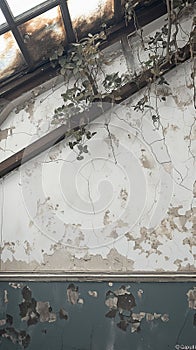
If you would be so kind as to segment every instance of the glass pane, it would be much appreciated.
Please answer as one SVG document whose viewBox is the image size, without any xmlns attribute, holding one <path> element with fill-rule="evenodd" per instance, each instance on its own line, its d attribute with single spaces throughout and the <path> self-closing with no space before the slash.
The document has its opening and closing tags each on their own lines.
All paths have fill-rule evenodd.
<svg viewBox="0 0 196 350">
<path fill-rule="evenodd" d="M 79 36 L 85 33 L 90 33 L 88 32 L 95 31 L 98 27 L 100 30 L 100 25 L 109 21 L 113 16 L 114 11 L 113 4 L 113 0 L 87 0 L 83 1 L 82 6 L 80 5 L 78 0 L 68 0 L 68 5 L 71 17 L 73 23 L 74 29 L 76 29 Z"/>
<path fill-rule="evenodd" d="M 0 25 L 7 23 L 6 22 L 6 20 L 0 8 Z"/>
<path fill-rule="evenodd" d="M 6 32 L 6 33 L 0 36 L 0 80 L 1 80 L 17 72 L 23 68 L 25 67 L 25 63 L 24 59 L 16 42 L 11 32 Z"/>
<path fill-rule="evenodd" d="M 43 14 L 32 19 L 19 26 L 19 29 L 24 39 L 24 41 L 34 62 L 38 62 L 39 61 L 48 59 L 61 44 L 64 45 L 66 44 L 66 35 L 61 14 L 61 10 L 58 6 L 44 13 Z"/>
<path fill-rule="evenodd" d="M 29 1 L 17 0 L 7 0 L 7 1 L 12 12 L 14 16 L 17 16 L 27 11 L 40 4 L 44 2 L 43 0 L 33 0 Z"/>
</svg>

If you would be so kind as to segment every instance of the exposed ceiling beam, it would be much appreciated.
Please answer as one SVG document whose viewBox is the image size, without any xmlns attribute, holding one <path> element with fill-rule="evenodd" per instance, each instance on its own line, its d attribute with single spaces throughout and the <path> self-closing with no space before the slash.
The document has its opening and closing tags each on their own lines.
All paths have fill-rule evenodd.
<svg viewBox="0 0 196 350">
<path fill-rule="evenodd" d="M 13 155 L 7 159 L 0 163 L 0 178 L 1 178 L 28 161 L 28 160 L 32 159 L 46 150 L 63 140 L 66 136 L 66 132 L 73 129 L 77 129 L 80 125 L 81 119 L 83 124 L 84 125 L 94 120 L 105 112 L 112 108 L 112 98 L 110 95 L 105 99 L 103 101 L 103 107 L 100 107 L 100 102 L 94 102 L 92 106 L 89 110 L 74 116 L 70 119 L 69 125 L 63 125 L 54 130 L 49 133 L 25 148 Z M 129 82 L 120 88 L 116 91 L 116 95 L 121 98 L 115 103 L 119 104 L 121 103 L 147 85 L 150 78 L 154 79 L 154 76 L 150 69 L 137 76 L 137 78 Z M 168 72 L 179 64 L 185 61 L 190 58 L 190 47 L 187 43 L 187 45 L 181 49 L 178 55 L 179 59 L 177 62 L 175 52 L 170 61 L 164 62 L 162 59 L 159 65 L 162 73 L 162 75 Z"/>
</svg>

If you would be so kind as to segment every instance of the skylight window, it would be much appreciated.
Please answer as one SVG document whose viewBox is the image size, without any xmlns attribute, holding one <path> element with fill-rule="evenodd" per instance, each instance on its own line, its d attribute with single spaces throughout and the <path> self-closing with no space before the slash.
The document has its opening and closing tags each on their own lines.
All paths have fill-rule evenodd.
<svg viewBox="0 0 196 350">
<path fill-rule="evenodd" d="M 29 10 L 38 5 L 42 4 L 45 1 L 39 0 L 30 0 L 26 1 L 22 0 L 7 0 L 8 5 L 9 5 L 12 12 L 14 16 L 17 16 Z"/>
<path fill-rule="evenodd" d="M 26 74 L 47 62 L 59 45 L 64 47 L 66 51 L 68 44 L 81 39 L 89 33 L 93 34 L 102 30 L 102 24 L 112 25 L 119 20 L 116 15 L 117 9 L 121 8 L 121 0 L 27 0 L 0 0 L 0 32 L 1 38 L 0 57 L 1 61 L 0 68 L 0 81 L 6 80 L 8 69 L 12 76 L 22 70 Z M 5 48 L 5 39 L 9 44 Z M 7 54 L 7 64 L 5 61 Z"/>
</svg>

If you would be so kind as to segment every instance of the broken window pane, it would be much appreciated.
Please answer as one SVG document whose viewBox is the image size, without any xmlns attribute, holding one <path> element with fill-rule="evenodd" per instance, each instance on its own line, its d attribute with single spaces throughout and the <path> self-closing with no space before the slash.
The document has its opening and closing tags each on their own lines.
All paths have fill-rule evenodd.
<svg viewBox="0 0 196 350">
<path fill-rule="evenodd" d="M 66 35 L 60 10 L 59 6 L 58 6 L 30 20 L 19 26 L 19 29 L 32 59 L 34 63 L 40 61 L 44 61 L 48 59 L 60 45 L 66 45 Z"/>
<path fill-rule="evenodd" d="M 7 23 L 6 22 L 6 20 L 0 8 L 0 25 Z"/>
<path fill-rule="evenodd" d="M 43 0 L 33 0 L 29 1 L 13 0 L 7 0 L 7 1 L 12 12 L 14 16 L 17 16 L 27 11 L 40 4 L 44 2 Z"/>
<path fill-rule="evenodd" d="M 6 32 L 6 33 L 0 36 L 0 80 L 1 80 L 19 71 L 23 68 L 25 67 L 25 62 L 23 57 L 18 46 L 12 33 L 10 32 Z"/>
<path fill-rule="evenodd" d="M 92 28 L 95 32 L 98 28 L 100 31 L 100 25 L 106 23 L 113 17 L 114 11 L 113 0 L 99 0 L 83 1 L 83 5 L 81 7 L 78 3 L 78 0 L 68 0 L 68 6 L 73 24 L 74 29 L 76 30 L 79 38 L 82 34 L 92 32 Z"/>
</svg>

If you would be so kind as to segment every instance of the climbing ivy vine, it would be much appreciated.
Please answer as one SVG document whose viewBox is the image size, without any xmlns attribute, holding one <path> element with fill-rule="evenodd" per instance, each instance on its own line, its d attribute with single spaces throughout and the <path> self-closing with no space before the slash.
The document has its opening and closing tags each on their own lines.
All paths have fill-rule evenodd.
<svg viewBox="0 0 196 350">
<path fill-rule="evenodd" d="M 118 93 L 118 89 L 132 79 L 137 79 L 137 75 L 134 73 L 132 78 L 129 73 L 121 75 L 117 72 L 110 74 L 105 74 L 103 66 L 110 63 L 105 58 L 101 49 L 101 45 L 107 38 L 107 29 L 104 24 L 100 33 L 94 35 L 90 34 L 78 42 L 72 44 L 68 51 L 64 56 L 64 48 L 60 47 L 50 58 L 53 65 L 58 65 L 61 73 L 65 81 L 65 91 L 62 95 L 63 101 L 63 105 L 54 111 L 53 124 L 66 121 L 72 116 L 89 109 L 94 101 L 98 101 L 102 102 L 108 95 L 113 102 L 119 99 Z M 146 75 L 147 91 L 140 101 L 133 107 L 135 111 L 144 111 L 147 107 L 150 111 L 154 127 L 159 128 L 159 121 L 160 117 L 158 108 L 151 105 L 150 98 L 151 84 L 155 85 L 156 98 L 162 101 L 166 101 L 166 96 L 160 96 L 157 86 L 162 85 L 169 85 L 162 73 L 162 65 L 168 62 L 169 64 L 174 57 L 176 63 L 181 60 L 181 48 L 178 47 L 178 40 L 177 38 L 180 26 L 180 19 L 184 14 L 193 11 L 195 0 L 165 0 L 167 11 L 167 19 L 164 25 L 153 36 L 149 36 L 148 40 L 143 40 L 143 31 L 140 27 L 137 15 L 137 6 L 148 2 L 143 0 L 126 0 L 124 3 L 124 14 L 126 26 L 132 20 L 135 27 L 135 31 L 139 36 L 141 40 L 141 45 L 148 57 L 145 61 L 139 58 L 141 66 L 141 70 L 144 77 L 146 71 L 151 73 Z M 72 137 L 68 144 L 71 149 L 77 152 L 77 159 L 82 160 L 85 153 L 88 153 L 87 141 L 95 135 L 95 131 L 91 133 L 87 125 L 81 125 L 75 130 L 69 131 L 67 135 Z M 196 109 L 196 90 L 195 85 L 196 61 L 196 17 L 193 17 L 193 23 L 190 33 L 187 33 L 187 44 L 189 44 L 193 63 L 192 78 L 194 89 L 194 104 Z"/>
</svg>

